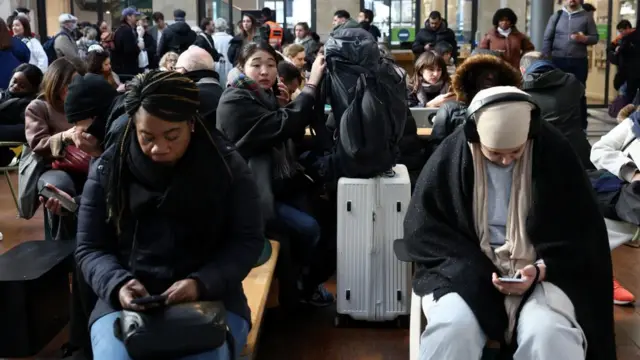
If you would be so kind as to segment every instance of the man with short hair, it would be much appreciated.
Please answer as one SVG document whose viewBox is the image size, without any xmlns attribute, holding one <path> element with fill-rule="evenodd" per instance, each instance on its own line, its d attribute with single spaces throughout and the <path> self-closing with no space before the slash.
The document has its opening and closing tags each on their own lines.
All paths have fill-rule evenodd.
<svg viewBox="0 0 640 360">
<path fill-rule="evenodd" d="M 360 27 L 356 21 L 352 19 L 350 13 L 345 10 L 338 10 L 334 13 L 333 20 L 333 31 L 343 28 L 353 28 Z"/>
<path fill-rule="evenodd" d="M 180 9 L 176 9 L 174 12 L 174 18 L 175 22 L 164 30 L 158 46 L 158 57 L 161 58 L 166 53 L 170 51 L 180 54 L 188 49 L 195 42 L 197 35 L 185 21 L 186 16 L 186 12 Z"/>
<path fill-rule="evenodd" d="M 452 58 L 457 60 L 458 48 L 455 33 L 448 27 L 446 22 L 442 17 L 441 13 L 437 11 L 433 11 L 429 14 L 429 18 L 425 22 L 425 27 L 419 30 L 419 31 L 416 35 L 415 40 L 412 46 L 412 50 L 416 56 L 416 57 L 428 50 L 431 51 L 435 50 L 437 44 L 443 42 L 450 44 L 452 48 Z"/>
<path fill-rule="evenodd" d="M 374 14 L 372 10 L 366 9 L 364 9 L 359 13 L 358 18 L 358 22 L 362 24 L 365 23 L 368 25 L 368 30 L 377 40 L 381 38 L 383 36 L 382 35 L 378 27 L 372 24 L 372 22 L 374 18 Z"/>
<path fill-rule="evenodd" d="M 540 52 L 533 51 L 523 55 L 520 61 L 520 68 L 523 78 L 523 90 L 531 95 L 540 107 L 542 118 L 556 127 L 569 141 L 586 169 L 595 169 L 590 160 L 591 147 L 582 128 L 582 118 L 581 99 L 585 91 L 585 87 L 576 78 L 573 74 L 566 73 L 558 68 Z"/>
<path fill-rule="evenodd" d="M 205 18 L 201 21 L 200 26 L 202 32 L 197 35 L 194 45 L 198 46 L 205 50 L 210 54 L 214 61 L 218 61 L 221 55 L 217 52 L 212 34 L 214 33 L 214 24 L 211 18 Z"/>
<path fill-rule="evenodd" d="M 567 140 L 547 122 L 539 118 L 536 104 L 529 95 L 515 87 L 498 86 L 482 90 L 471 100 L 466 123 L 444 140 L 428 161 L 419 178 L 405 218 L 404 239 L 394 242 L 394 249 L 399 259 L 416 263 L 413 291 L 419 297 L 428 322 L 420 340 L 420 360 L 479 360 L 488 340 L 501 342 L 501 358 L 525 359 L 616 360 L 613 309 L 611 260 L 605 223 L 584 170 Z"/>
<path fill-rule="evenodd" d="M 155 41 L 157 46 L 159 45 L 163 30 L 167 27 L 163 13 L 159 12 L 155 12 L 151 15 L 155 25 L 151 27 L 148 31 Z"/>
</svg>

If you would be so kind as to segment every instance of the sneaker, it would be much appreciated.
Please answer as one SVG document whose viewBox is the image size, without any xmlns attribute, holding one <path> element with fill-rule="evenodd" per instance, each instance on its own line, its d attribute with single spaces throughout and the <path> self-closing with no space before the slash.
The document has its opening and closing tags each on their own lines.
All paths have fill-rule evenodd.
<svg viewBox="0 0 640 360">
<path fill-rule="evenodd" d="M 613 288 L 614 304 L 619 305 L 626 305 L 635 302 L 635 296 L 621 285 L 614 277 L 613 282 Z"/>
<path fill-rule="evenodd" d="M 333 294 L 331 293 L 321 284 L 316 288 L 309 298 L 302 299 L 302 302 L 318 307 L 324 307 L 333 304 L 335 300 Z"/>
</svg>

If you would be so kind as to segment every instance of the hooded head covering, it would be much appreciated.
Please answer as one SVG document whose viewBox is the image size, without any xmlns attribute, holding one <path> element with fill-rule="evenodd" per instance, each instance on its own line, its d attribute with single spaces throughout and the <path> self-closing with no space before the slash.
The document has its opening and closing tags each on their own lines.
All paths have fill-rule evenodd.
<svg viewBox="0 0 640 360">
<path fill-rule="evenodd" d="M 90 73 L 83 76 L 75 76 L 68 88 L 68 93 L 64 105 L 65 114 L 69 123 L 75 123 L 82 120 L 93 118 L 94 120 L 92 124 L 86 131 L 98 138 L 101 142 L 104 138 L 108 119 L 114 99 L 118 96 L 118 92 L 100 75 Z"/>
<path fill-rule="evenodd" d="M 456 74 L 452 78 L 452 88 L 456 95 L 457 100 L 465 104 L 469 104 L 479 91 L 494 86 L 509 86 L 522 87 L 522 75 L 519 70 L 514 68 L 509 64 L 500 58 L 492 55 L 484 54 L 478 54 L 467 58 L 456 70 Z"/>
<path fill-rule="evenodd" d="M 107 116 L 113 100 L 118 94 L 116 90 L 100 75 L 94 74 L 87 74 L 83 76 L 75 76 L 68 88 L 68 93 L 65 101 L 64 108 L 67 119 L 70 123 L 75 123 L 79 121 L 95 117 Z"/>
<path fill-rule="evenodd" d="M 513 149 L 522 145 L 527 141 L 530 127 L 532 104 L 526 101 L 510 101 L 496 103 L 483 107 L 475 112 L 475 118 L 477 131 L 480 139 L 481 144 L 492 149 Z M 471 105 L 473 108 L 474 103 L 481 102 L 487 98 L 494 95 L 512 93 L 519 93 L 527 96 L 529 95 L 516 87 L 508 86 L 499 86 L 481 90 L 473 99 Z"/>
</svg>

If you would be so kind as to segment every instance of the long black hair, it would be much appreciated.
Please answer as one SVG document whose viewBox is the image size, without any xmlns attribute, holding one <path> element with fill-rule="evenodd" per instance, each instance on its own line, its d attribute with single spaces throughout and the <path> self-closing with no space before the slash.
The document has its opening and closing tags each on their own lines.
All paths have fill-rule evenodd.
<svg viewBox="0 0 640 360">
<path fill-rule="evenodd" d="M 198 128 L 198 132 L 206 134 L 225 164 L 223 157 L 211 135 L 204 125 L 198 110 L 200 104 L 199 89 L 193 81 L 179 73 L 170 71 L 152 71 L 145 74 L 140 74 L 133 80 L 131 88 L 125 98 L 124 108 L 129 118 L 124 131 L 120 135 L 116 144 L 117 148 L 113 158 L 106 191 L 108 220 L 116 226 L 117 234 L 121 233 L 121 220 L 128 205 L 127 192 L 124 185 L 128 180 L 128 172 L 124 168 L 129 151 L 131 141 L 136 141 L 131 134 L 136 114 L 141 107 L 150 114 L 166 121 L 175 122 L 193 122 Z M 228 166 L 226 171 L 230 173 Z"/>
</svg>

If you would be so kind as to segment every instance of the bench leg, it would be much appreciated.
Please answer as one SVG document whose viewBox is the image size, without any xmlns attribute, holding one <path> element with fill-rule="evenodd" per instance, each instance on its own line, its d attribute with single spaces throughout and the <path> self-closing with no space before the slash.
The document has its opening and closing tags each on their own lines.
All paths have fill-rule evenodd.
<svg viewBox="0 0 640 360">
<path fill-rule="evenodd" d="M 14 202 L 17 211 L 19 212 L 19 207 L 16 194 L 9 174 L 8 170 L 5 170 L 4 173 L 6 180 L 11 192 Z"/>
</svg>

